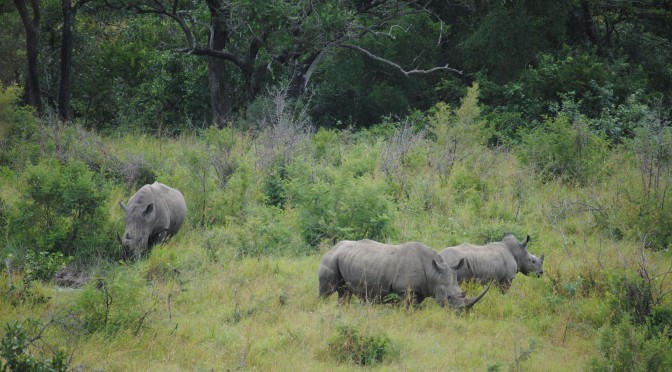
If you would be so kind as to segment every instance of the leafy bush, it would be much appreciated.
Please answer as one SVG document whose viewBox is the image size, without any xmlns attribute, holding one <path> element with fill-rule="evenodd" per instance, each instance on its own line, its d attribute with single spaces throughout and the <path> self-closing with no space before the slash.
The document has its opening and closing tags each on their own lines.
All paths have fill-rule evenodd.
<svg viewBox="0 0 672 372">
<path fill-rule="evenodd" d="M 27 169 L 25 177 L 27 186 L 11 223 L 15 235 L 11 238 L 16 245 L 38 252 L 60 252 L 66 255 L 76 255 L 80 261 L 99 255 L 108 255 L 112 244 L 112 234 L 108 232 L 106 226 L 107 218 L 102 207 L 107 196 L 104 184 L 81 162 L 76 161 L 65 164 L 53 159 L 47 159 Z"/>
<path fill-rule="evenodd" d="M 569 115 L 565 112 L 561 112 L 557 117 L 547 119 L 545 125 L 524 132 L 521 137 L 521 143 L 517 153 L 523 163 L 530 165 L 547 178 L 557 177 L 566 182 L 576 182 L 580 184 L 585 184 L 594 179 L 601 174 L 607 151 L 606 141 L 600 136 L 589 129 L 585 118 L 579 118 L 573 122 Z"/>
<path fill-rule="evenodd" d="M 69 262 L 73 260 L 73 257 L 69 256 L 65 256 L 60 252 L 53 252 L 53 253 L 44 251 L 36 253 L 32 251 L 27 251 L 24 266 L 24 279 L 28 281 L 37 280 L 48 281 L 52 279 L 57 272 L 65 268 Z"/>
<path fill-rule="evenodd" d="M 102 331 L 112 335 L 120 330 L 137 328 L 143 318 L 142 300 L 144 296 L 145 281 L 140 276 L 138 272 L 132 268 L 121 267 L 112 271 L 107 275 L 96 280 L 91 280 L 79 293 L 72 307 L 72 313 L 81 315 L 85 332 L 90 334 Z"/>
<path fill-rule="evenodd" d="M 238 223 L 233 223 L 227 230 L 224 237 L 229 246 L 235 247 L 235 257 L 255 257 L 266 256 L 295 255 L 299 256 L 311 252 L 310 248 L 302 239 L 292 212 L 283 213 L 278 207 L 266 206 L 259 206 L 245 211 L 245 218 Z"/>
<path fill-rule="evenodd" d="M 384 185 L 379 181 L 368 175 L 353 178 L 349 172 L 337 173 L 326 172 L 318 177 L 309 177 L 304 167 L 298 165 L 290 171 L 291 181 L 288 187 L 288 191 L 294 206 L 299 212 L 299 219 L 303 237 L 308 244 L 316 247 L 323 238 L 334 241 L 344 239 L 359 239 L 368 238 L 376 240 L 380 240 L 393 233 L 392 219 L 394 215 L 394 207 L 384 193 Z"/>
<path fill-rule="evenodd" d="M 482 119 L 478 100 L 480 92 L 479 85 L 476 83 L 468 89 L 466 97 L 462 99 L 460 108 L 452 111 L 449 106 L 443 103 L 437 104 L 431 111 L 427 118 L 431 136 L 436 141 L 431 152 L 433 155 L 429 162 L 440 177 L 447 177 L 456 162 L 464 161 L 471 156 L 479 153 L 489 135 L 485 123 Z"/>
<path fill-rule="evenodd" d="M 396 345 L 388 336 L 381 332 L 369 332 L 369 334 L 362 334 L 356 327 L 344 324 L 337 326 L 336 333 L 328 341 L 329 354 L 340 363 L 353 363 L 365 366 L 378 364 L 396 356 L 399 352 Z"/>
<path fill-rule="evenodd" d="M 12 324 L 7 323 L 4 336 L 3 336 L 0 347 L 0 355 L 4 361 L 0 359 L 0 370 L 5 371 L 28 371 L 43 372 L 67 371 L 67 364 L 65 352 L 61 350 L 54 352 L 54 356 L 49 359 L 43 359 L 35 355 L 31 351 L 31 346 L 41 335 L 34 338 L 30 337 L 24 326 L 19 321 Z"/>
<path fill-rule="evenodd" d="M 617 323 L 613 325 L 608 325 L 601 329 L 598 336 L 598 349 L 600 356 L 591 360 L 589 364 L 590 369 L 594 371 L 669 371 L 672 367 L 672 340 L 668 337 L 647 337 L 645 330 L 635 326 L 629 316 L 625 316 Z"/>
<path fill-rule="evenodd" d="M 32 108 L 25 106 L 20 106 L 19 103 L 22 92 L 20 88 L 16 86 L 12 86 L 4 88 L 0 81 L 0 165 L 7 165 L 14 169 L 24 167 L 26 163 L 35 162 L 40 152 L 39 144 L 33 140 L 37 129 L 37 124 L 33 114 Z"/>
</svg>

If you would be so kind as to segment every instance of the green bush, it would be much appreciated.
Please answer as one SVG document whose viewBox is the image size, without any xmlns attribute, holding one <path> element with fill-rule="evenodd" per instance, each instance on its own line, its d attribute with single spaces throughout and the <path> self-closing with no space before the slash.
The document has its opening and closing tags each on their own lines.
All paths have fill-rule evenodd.
<svg viewBox="0 0 672 372">
<path fill-rule="evenodd" d="M 24 266 L 24 280 L 30 281 L 35 280 L 48 281 L 52 279 L 57 272 L 65 268 L 69 262 L 73 260 L 73 257 L 69 256 L 65 256 L 60 252 L 47 252 L 45 251 L 39 252 L 27 251 Z"/>
<path fill-rule="evenodd" d="M 290 181 L 288 185 L 288 193 L 291 198 L 293 205 L 299 212 L 299 222 L 305 242 L 315 247 L 324 239 L 335 241 L 345 239 L 361 239 L 365 238 L 380 240 L 394 233 L 393 225 L 394 209 L 393 203 L 388 200 L 384 192 L 384 184 L 378 180 L 368 175 L 353 178 L 349 172 L 335 173 L 326 171 L 322 174 L 307 174 L 305 167 L 298 165 L 290 170 Z"/>
<path fill-rule="evenodd" d="M 370 332 L 367 334 L 361 334 L 359 329 L 353 326 L 347 325 L 339 325 L 336 329 L 336 334 L 331 337 L 328 341 L 329 354 L 339 363 L 354 363 L 359 365 L 368 366 L 382 363 L 396 356 L 399 352 L 396 345 L 388 336 L 381 332 Z"/>
<path fill-rule="evenodd" d="M 629 316 L 625 316 L 617 324 L 604 326 L 600 331 L 598 337 L 598 350 L 600 355 L 592 359 L 589 364 L 590 369 L 594 371 L 640 371 L 644 372 L 659 371 L 669 371 L 672 367 L 672 340 L 668 337 L 647 337 L 645 330 L 635 326 Z"/>
<path fill-rule="evenodd" d="M 67 371 L 66 353 L 61 350 L 55 351 L 53 357 L 49 359 L 43 359 L 35 355 L 31 351 L 31 346 L 33 342 L 40 338 L 40 334 L 35 338 L 30 336 L 24 326 L 18 322 L 12 324 L 7 323 L 4 336 L 3 336 L 0 347 L 0 356 L 3 358 L 0 361 L 0 371 L 23 371 L 46 372 Z"/>
<path fill-rule="evenodd" d="M 20 88 L 16 86 L 12 86 L 4 88 L 0 81 L 0 165 L 8 166 L 12 169 L 18 169 L 23 167 L 28 163 L 36 163 L 40 150 L 39 144 L 34 139 L 37 129 L 37 124 L 31 107 L 27 106 L 20 106 L 19 103 L 22 92 Z"/>
<path fill-rule="evenodd" d="M 627 316 L 632 323 L 639 325 L 645 324 L 647 320 L 652 314 L 655 304 L 654 292 L 651 283 L 637 276 L 619 271 L 610 271 L 605 273 L 605 279 L 607 290 L 606 296 L 612 310 L 612 323 L 617 323 L 623 318 Z"/>
<path fill-rule="evenodd" d="M 607 143 L 601 136 L 591 131 L 585 118 L 579 117 L 574 121 L 567 112 L 562 112 L 556 117 L 547 119 L 544 125 L 524 132 L 521 137 L 521 143 L 518 147 L 517 153 L 523 163 L 531 166 L 547 178 L 558 178 L 566 182 L 584 184 L 599 178 L 602 172 L 607 153 Z"/>
<path fill-rule="evenodd" d="M 9 223 L 13 233 L 9 238 L 13 245 L 37 252 L 60 252 L 67 256 L 76 256 L 79 261 L 110 254 L 113 241 L 113 236 L 107 225 L 107 216 L 103 208 L 107 195 L 105 183 L 99 179 L 81 162 L 76 161 L 64 164 L 54 159 L 46 159 L 34 166 L 28 168 L 25 175 L 26 188 Z"/>
<path fill-rule="evenodd" d="M 72 313 L 81 315 L 84 331 L 90 334 L 98 332 L 113 334 L 126 329 L 137 329 L 144 314 L 142 300 L 145 294 L 143 290 L 146 285 L 145 279 L 141 277 L 136 268 L 118 267 L 106 275 L 90 281 L 78 294 L 71 308 Z"/>
<path fill-rule="evenodd" d="M 290 255 L 297 256 L 303 255 L 311 251 L 310 247 L 303 241 L 294 218 L 291 212 L 284 213 L 280 208 L 269 206 L 258 206 L 245 211 L 245 218 L 236 223 L 232 223 L 226 230 L 225 238 L 228 246 L 235 247 L 235 257 L 251 257 Z"/>
</svg>

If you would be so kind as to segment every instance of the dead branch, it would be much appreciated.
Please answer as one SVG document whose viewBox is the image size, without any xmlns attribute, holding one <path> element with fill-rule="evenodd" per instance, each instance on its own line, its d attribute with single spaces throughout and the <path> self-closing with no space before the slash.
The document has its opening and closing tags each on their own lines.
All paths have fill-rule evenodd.
<svg viewBox="0 0 672 372">
<path fill-rule="evenodd" d="M 379 56 L 365 49 L 355 45 L 349 44 L 343 44 L 338 46 L 340 47 L 350 49 L 357 51 L 363 54 L 372 59 L 389 65 L 400 71 L 404 76 L 408 77 L 413 74 L 428 74 L 439 71 L 449 71 L 457 73 L 461 75 L 464 73 L 459 70 L 449 67 L 449 64 L 442 66 L 433 67 L 433 68 L 425 70 L 419 69 L 406 70 L 398 64 L 385 58 Z"/>
</svg>

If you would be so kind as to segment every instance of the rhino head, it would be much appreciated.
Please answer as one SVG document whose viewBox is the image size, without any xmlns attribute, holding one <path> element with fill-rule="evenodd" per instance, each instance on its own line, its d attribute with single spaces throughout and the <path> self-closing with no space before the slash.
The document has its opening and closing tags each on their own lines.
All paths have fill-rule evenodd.
<svg viewBox="0 0 672 372">
<path fill-rule="evenodd" d="M 539 258 L 528 251 L 528 247 L 531 240 L 530 236 L 528 234 L 524 242 L 518 242 L 514 236 L 509 234 L 503 240 L 507 245 L 516 259 L 518 266 L 518 270 L 525 275 L 541 277 L 543 274 L 543 267 L 544 255 L 542 254 Z"/>
<path fill-rule="evenodd" d="M 524 275 L 540 277 L 543 276 L 544 270 L 543 272 L 544 253 L 538 258 L 534 255 L 528 253 L 528 257 L 521 262 L 520 268 L 520 272 L 524 274 Z"/>
<path fill-rule="evenodd" d="M 145 252 L 149 244 L 150 237 L 156 218 L 156 209 L 153 202 L 140 197 L 141 198 L 132 198 L 127 206 L 121 201 L 119 202 L 120 206 L 125 213 L 125 231 L 123 237 L 118 236 L 125 257 L 136 257 Z"/>
<path fill-rule="evenodd" d="M 442 260 L 431 260 L 439 275 L 434 290 L 434 296 L 441 306 L 448 305 L 459 310 L 470 308 L 483 297 L 488 290 L 489 286 L 480 294 L 473 298 L 466 298 L 465 293 L 459 288 L 457 278 L 456 271 L 467 265 L 466 260 L 463 258 L 456 263 L 451 265 L 446 263 Z"/>
</svg>

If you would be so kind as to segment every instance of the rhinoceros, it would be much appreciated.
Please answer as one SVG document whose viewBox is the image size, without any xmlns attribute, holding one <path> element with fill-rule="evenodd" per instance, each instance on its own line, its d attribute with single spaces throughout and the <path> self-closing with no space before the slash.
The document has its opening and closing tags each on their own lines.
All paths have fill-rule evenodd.
<svg viewBox="0 0 672 372">
<path fill-rule="evenodd" d="M 435 250 L 421 243 L 411 242 L 398 245 L 384 244 L 370 240 L 350 241 L 345 240 L 339 242 L 326 253 L 321 262 L 318 273 L 319 281 L 319 297 L 326 298 L 338 291 L 339 303 L 344 300 L 348 301 L 353 294 L 362 299 L 374 302 L 381 302 L 389 295 L 394 294 L 418 304 L 428 297 L 434 297 L 441 306 L 447 305 L 459 309 L 468 309 L 481 299 L 489 287 L 475 298 L 465 298 L 465 294 L 458 288 L 455 270 L 465 264 L 463 259 L 452 266 L 447 265 Z"/>
<path fill-rule="evenodd" d="M 156 181 L 152 185 L 147 184 L 140 188 L 129 200 L 127 205 L 122 201 L 118 202 L 125 213 L 125 233 L 123 238 L 118 236 L 124 252 L 125 256 L 134 258 L 141 255 L 154 244 L 162 243 L 167 238 L 177 233 L 185 219 L 187 208 L 185 200 L 181 192 Z"/>
<path fill-rule="evenodd" d="M 529 234 L 524 242 L 520 242 L 511 234 L 507 234 L 501 242 L 492 242 L 482 246 L 464 244 L 454 247 L 448 247 L 440 252 L 440 256 L 448 263 L 467 261 L 456 271 L 458 282 L 473 280 L 484 284 L 490 282 L 495 282 L 503 294 L 508 290 L 515 276 L 519 272 L 529 276 L 543 276 L 543 254 L 538 258 L 528 252 L 527 247 L 530 241 Z"/>
</svg>

